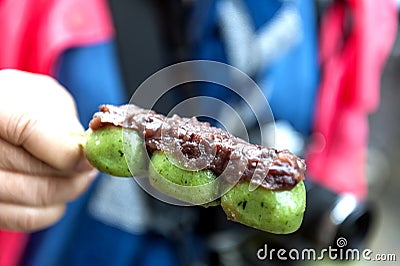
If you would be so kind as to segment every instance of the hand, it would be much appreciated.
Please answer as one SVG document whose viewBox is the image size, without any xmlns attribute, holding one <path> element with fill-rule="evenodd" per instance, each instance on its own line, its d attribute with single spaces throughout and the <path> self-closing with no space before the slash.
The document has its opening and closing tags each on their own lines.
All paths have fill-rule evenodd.
<svg viewBox="0 0 400 266">
<path fill-rule="evenodd" d="M 84 130 L 78 120 L 74 101 L 70 94 L 59 84 L 50 77 L 14 70 L 0 70 L 0 228 L 9 230 L 32 231 L 46 227 L 56 222 L 64 212 L 66 202 L 70 201 L 82 194 L 96 175 L 96 173 L 87 161 L 80 147 L 78 137 Z"/>
</svg>

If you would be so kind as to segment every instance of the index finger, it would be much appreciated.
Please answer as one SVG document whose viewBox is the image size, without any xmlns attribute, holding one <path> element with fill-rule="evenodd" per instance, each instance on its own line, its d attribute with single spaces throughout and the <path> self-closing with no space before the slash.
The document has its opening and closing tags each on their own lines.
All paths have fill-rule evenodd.
<svg viewBox="0 0 400 266">
<path fill-rule="evenodd" d="M 92 168 L 86 159 L 81 144 L 84 130 L 77 119 L 74 121 L 64 121 L 58 124 L 43 120 L 38 121 L 32 125 L 32 128 L 27 129 L 29 132 L 23 144 L 24 148 L 36 157 L 57 169 L 63 171 L 85 171 Z"/>
</svg>

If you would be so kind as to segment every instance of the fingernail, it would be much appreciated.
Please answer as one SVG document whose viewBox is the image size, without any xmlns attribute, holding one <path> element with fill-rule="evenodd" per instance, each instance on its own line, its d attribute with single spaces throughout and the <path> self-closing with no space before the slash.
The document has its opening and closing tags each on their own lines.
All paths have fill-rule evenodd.
<svg viewBox="0 0 400 266">
<path fill-rule="evenodd" d="M 81 172 L 88 171 L 93 169 L 93 167 L 86 158 L 82 158 L 76 166 L 75 169 L 76 171 Z"/>
</svg>

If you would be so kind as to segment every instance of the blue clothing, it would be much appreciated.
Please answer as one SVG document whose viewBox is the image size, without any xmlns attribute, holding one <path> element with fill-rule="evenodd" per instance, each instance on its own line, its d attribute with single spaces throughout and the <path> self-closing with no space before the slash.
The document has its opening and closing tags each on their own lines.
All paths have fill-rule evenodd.
<svg viewBox="0 0 400 266">
<path fill-rule="evenodd" d="M 31 235 L 22 264 L 36 266 L 71 265 L 144 265 L 148 266 L 155 265 L 178 265 L 177 259 L 170 243 L 165 239 L 159 236 L 142 233 L 133 234 L 110 226 L 98 220 L 88 212 L 88 204 L 102 177 L 99 177 L 87 192 L 76 200 L 68 204 L 65 216 L 56 225 Z M 65 52 L 61 59 L 58 79 L 71 93 L 75 97 L 80 118 L 83 125 L 87 125 L 99 105 L 104 103 L 115 104 L 124 104 L 126 100 L 118 65 L 116 60 L 114 43 L 109 42 L 91 46 L 75 48 Z"/>
<path fill-rule="evenodd" d="M 196 2 L 192 15 L 188 33 L 192 59 L 203 59 L 219 61 L 233 65 L 252 77 L 260 87 L 267 98 L 276 119 L 283 119 L 289 121 L 295 129 L 304 135 L 308 135 L 311 130 L 311 122 L 319 76 L 317 56 L 317 22 L 314 4 L 312 0 L 298 1 L 285 1 L 273 0 L 269 1 L 247 0 L 205 0 Z M 227 90 L 212 84 L 202 86 L 205 95 L 230 102 L 229 98 L 234 98 Z M 258 38 L 268 44 L 266 49 L 260 48 L 260 54 L 251 55 L 251 51 L 254 47 L 254 41 Z M 274 37 L 277 31 L 283 33 L 292 29 L 282 41 Z M 258 65 L 254 63 L 258 56 L 262 59 Z M 246 44 L 246 33 L 252 35 Z M 245 26 L 237 21 L 248 22 Z M 278 29 L 272 33 L 271 28 Z M 237 56 L 243 53 L 243 58 Z"/>
<path fill-rule="evenodd" d="M 193 59 L 203 59 L 214 60 L 231 64 L 238 63 L 260 86 L 267 98 L 276 118 L 288 120 L 299 131 L 306 135 L 310 132 L 311 119 L 318 79 L 316 36 L 316 18 L 312 0 L 298 1 L 220 0 L 202 0 L 195 3 L 189 26 L 190 33 L 188 37 Z M 131 232 L 110 225 L 93 216 L 89 211 L 90 202 L 104 177 L 99 177 L 85 194 L 68 204 L 65 216 L 55 225 L 42 231 L 32 234 L 22 265 L 39 266 L 68 265 L 167 265 L 179 265 L 176 247 L 169 239 L 145 231 Z M 88 125 L 89 120 L 101 103 L 120 104 L 127 102 L 116 59 L 114 43 L 109 42 L 91 46 L 75 48 L 65 52 L 60 61 L 58 80 L 69 90 L 76 100 L 79 114 L 83 125 Z M 229 47 L 230 37 L 221 25 L 231 22 L 223 17 L 225 8 L 242 8 L 240 14 L 247 14 L 255 37 L 269 31 L 268 27 L 285 10 L 295 18 L 300 18 L 301 36 L 284 49 L 278 45 L 269 47 L 274 50 L 273 56 L 258 64 L 252 65 L 254 59 L 242 62 L 236 61 Z M 221 92 L 221 86 L 205 84 L 203 94 L 225 100 L 229 98 L 234 99 L 235 95 L 228 91 Z M 198 253 L 201 248 L 193 248 L 200 243 L 197 241 L 185 247 L 187 252 Z M 245 44 L 239 44 L 239 49 L 246 48 Z M 239 35 L 241 30 L 232 28 Z M 241 6 L 229 5 L 233 3 Z"/>
</svg>

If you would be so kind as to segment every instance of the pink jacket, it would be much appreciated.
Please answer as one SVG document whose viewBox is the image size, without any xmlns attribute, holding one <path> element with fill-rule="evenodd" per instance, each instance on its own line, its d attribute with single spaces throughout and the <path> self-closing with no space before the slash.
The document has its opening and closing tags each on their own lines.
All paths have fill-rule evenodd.
<svg viewBox="0 0 400 266">
<path fill-rule="evenodd" d="M 104 0 L 59 0 L 55 1 L 51 0 L 0 0 L 0 37 L 1 41 L 0 58 L 0 69 L 13 68 L 33 72 L 47 74 L 54 76 L 57 70 L 57 61 L 63 51 L 74 46 L 88 45 L 110 39 L 113 34 L 113 29 L 108 8 Z M 29 235 L 23 233 L 0 230 L 0 266 L 10 266 L 17 265 L 22 254 Z"/>
</svg>

